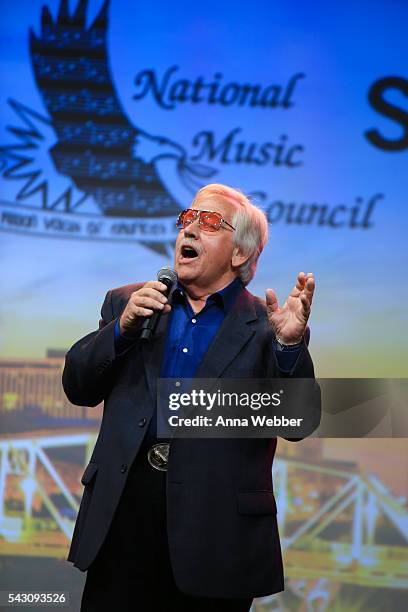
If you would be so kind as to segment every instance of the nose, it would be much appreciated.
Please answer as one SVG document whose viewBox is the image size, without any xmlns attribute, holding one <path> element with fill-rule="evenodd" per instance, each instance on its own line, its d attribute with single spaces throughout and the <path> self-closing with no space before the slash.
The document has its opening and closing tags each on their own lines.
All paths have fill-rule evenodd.
<svg viewBox="0 0 408 612">
<path fill-rule="evenodd" d="M 196 238 L 198 237 L 200 231 L 199 224 L 199 220 L 195 219 L 193 222 L 184 228 L 184 233 L 185 237 L 189 237 Z"/>
</svg>

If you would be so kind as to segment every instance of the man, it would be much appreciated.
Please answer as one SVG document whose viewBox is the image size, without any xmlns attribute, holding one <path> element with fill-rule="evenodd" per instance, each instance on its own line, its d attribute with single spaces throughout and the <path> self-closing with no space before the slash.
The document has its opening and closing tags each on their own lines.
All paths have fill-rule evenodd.
<svg viewBox="0 0 408 612">
<path fill-rule="evenodd" d="M 75 404 L 93 406 L 104 400 L 104 413 L 97 444 L 81 481 L 85 487 L 68 560 L 88 572 L 81 610 L 151 610 L 201 612 L 209 610 L 243 612 L 249 610 L 253 598 L 283 590 L 283 575 L 271 471 L 277 439 L 174 439 L 168 448 L 168 458 L 157 452 L 156 423 L 156 378 L 191 378 L 314 377 L 313 366 L 304 338 L 315 285 L 313 275 L 300 273 L 292 292 L 281 309 L 272 288 L 266 291 L 266 304 L 244 289 L 255 273 L 257 260 L 267 241 L 267 222 L 263 213 L 238 191 L 216 183 L 200 189 L 190 208 L 179 216 L 174 266 L 180 280 L 170 299 L 165 298 L 165 285 L 157 281 L 123 287 L 108 293 L 102 308 L 100 328 L 75 344 L 67 354 L 62 384 L 69 399 Z M 139 341 L 140 328 L 145 318 L 159 311 L 163 313 L 155 334 L 149 343 Z"/>
</svg>

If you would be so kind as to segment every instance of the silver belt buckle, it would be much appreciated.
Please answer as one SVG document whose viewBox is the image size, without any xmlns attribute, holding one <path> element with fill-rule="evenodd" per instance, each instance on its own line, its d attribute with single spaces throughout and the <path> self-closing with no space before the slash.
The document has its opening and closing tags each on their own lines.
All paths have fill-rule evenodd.
<svg viewBox="0 0 408 612">
<path fill-rule="evenodd" d="M 168 467 L 168 460 L 170 444 L 168 443 L 157 443 L 152 446 L 148 451 L 147 456 L 149 464 L 154 468 L 161 471 L 167 471 Z"/>
</svg>

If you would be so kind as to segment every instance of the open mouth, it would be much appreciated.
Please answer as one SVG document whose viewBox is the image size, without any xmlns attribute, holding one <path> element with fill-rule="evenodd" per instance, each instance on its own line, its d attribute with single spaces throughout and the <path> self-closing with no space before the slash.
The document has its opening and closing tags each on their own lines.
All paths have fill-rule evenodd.
<svg viewBox="0 0 408 612">
<path fill-rule="evenodd" d="M 185 245 L 181 247 L 181 257 L 186 258 L 190 259 L 198 257 L 198 253 L 194 247 L 187 245 Z"/>
</svg>

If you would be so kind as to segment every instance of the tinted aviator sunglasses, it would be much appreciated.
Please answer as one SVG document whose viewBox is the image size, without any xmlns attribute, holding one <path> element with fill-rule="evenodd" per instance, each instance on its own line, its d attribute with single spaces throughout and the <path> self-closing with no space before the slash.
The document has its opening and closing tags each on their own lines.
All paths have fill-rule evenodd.
<svg viewBox="0 0 408 612">
<path fill-rule="evenodd" d="M 186 209 L 180 213 L 176 225 L 177 228 L 184 229 L 198 218 L 199 226 L 202 230 L 210 232 L 215 232 L 219 230 L 221 226 L 221 223 L 224 223 L 233 230 L 237 229 L 223 219 L 220 213 L 213 211 L 206 211 L 194 209 Z"/>
</svg>

